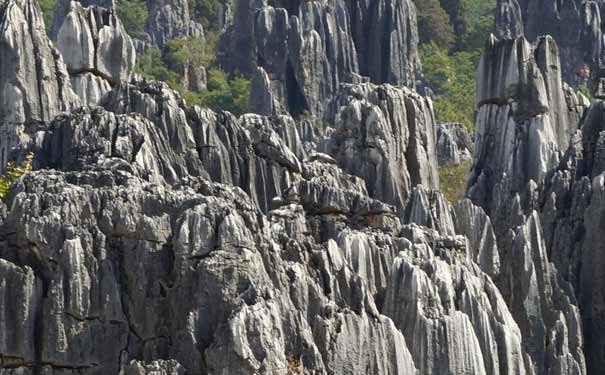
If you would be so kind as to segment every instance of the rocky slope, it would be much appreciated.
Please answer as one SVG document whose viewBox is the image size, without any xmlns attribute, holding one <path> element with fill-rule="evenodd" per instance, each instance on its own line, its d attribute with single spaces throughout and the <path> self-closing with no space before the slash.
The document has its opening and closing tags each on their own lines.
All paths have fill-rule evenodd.
<svg viewBox="0 0 605 375">
<path fill-rule="evenodd" d="M 560 80 L 558 48 L 551 38 L 542 38 L 533 46 L 523 38 L 488 42 L 479 73 L 478 130 L 468 198 L 451 205 L 438 190 L 438 139 L 431 100 L 413 91 L 414 75 L 418 68 L 413 4 L 404 2 L 304 2 L 288 8 L 239 1 L 233 26 L 223 43 L 243 43 L 230 63 L 257 74 L 259 113 L 239 116 L 189 105 L 164 83 L 146 81 L 132 73 L 134 47 L 111 9 L 72 2 L 58 29 L 56 50 L 46 37 L 39 7 L 34 0 L 6 0 L 0 9 L 1 54 L 8 57 L 0 68 L 2 103 L 1 124 L 10 137 L 1 137 L 2 163 L 34 151 L 34 170 L 20 178 L 0 205 L 0 374 L 363 374 L 593 374 L 602 364 L 602 267 L 599 236 L 603 182 L 601 121 L 602 101 L 588 103 Z M 384 43 L 368 46 L 371 35 L 380 35 Z M 89 76 L 95 87 L 78 84 Z"/>
</svg>

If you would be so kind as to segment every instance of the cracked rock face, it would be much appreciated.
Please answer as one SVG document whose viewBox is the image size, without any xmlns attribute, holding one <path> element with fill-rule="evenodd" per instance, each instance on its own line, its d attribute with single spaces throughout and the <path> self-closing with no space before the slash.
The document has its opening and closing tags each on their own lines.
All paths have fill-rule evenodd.
<svg viewBox="0 0 605 375">
<path fill-rule="evenodd" d="M 300 370 L 315 373 L 361 373 L 368 369 L 381 374 L 412 374 L 452 372 L 488 373 L 505 371 L 518 374 L 530 373 L 533 357 L 523 343 L 527 340 L 488 273 L 499 267 L 491 249 L 486 255 L 478 244 L 489 243 L 489 221 L 470 205 L 458 216 L 441 195 L 416 189 L 407 225 L 401 218 L 397 204 L 381 201 L 372 175 L 346 170 L 348 152 L 322 153 L 305 149 L 299 127 L 291 117 L 235 116 L 188 106 L 163 84 L 136 80 L 113 88 L 101 107 L 79 109 L 58 117 L 42 130 L 36 151 L 37 171 L 25 175 L 11 190 L 0 224 L 1 301 L 18 299 L 19 310 L 2 301 L 2 325 L 20 328 L 1 338 L 2 358 L 15 369 L 37 369 L 51 373 L 74 370 L 87 374 L 285 373 L 295 362 Z M 334 104 L 334 130 L 351 124 L 351 146 L 370 156 L 378 148 L 388 156 L 403 151 L 411 180 L 437 184 L 433 169 L 412 169 L 413 164 L 436 166 L 432 104 L 409 90 L 367 84 L 348 88 Z M 485 227 L 483 235 L 464 237 L 475 222 Z"/>
<path fill-rule="evenodd" d="M 202 25 L 192 20 L 190 16 L 188 2 L 183 0 L 149 0 L 148 3 L 149 16 L 146 21 L 145 29 L 152 41 L 161 50 L 169 39 L 185 39 L 189 37 L 204 38 L 204 31 Z"/>
<path fill-rule="evenodd" d="M 435 168 L 437 156 L 435 126 L 431 100 L 405 88 L 398 88 L 388 85 L 361 84 L 344 86 L 341 92 L 332 103 L 330 114 L 334 128 L 327 128 L 325 139 L 320 140 L 319 148 L 331 155 L 345 171 L 363 178 L 371 196 L 403 209 L 413 187 L 420 184 L 429 188 L 438 189 L 438 176 Z"/>
<path fill-rule="evenodd" d="M 474 151 L 474 143 L 473 136 L 463 124 L 453 123 L 437 124 L 437 138 L 436 143 L 438 163 L 441 166 L 449 164 L 458 164 L 472 160 L 472 156 Z"/>
<path fill-rule="evenodd" d="M 71 77 L 72 86 L 84 103 L 91 105 L 98 105 L 109 90 L 110 86 L 123 82 L 127 82 L 133 74 L 136 56 L 133 43 L 113 11 L 95 6 L 84 7 L 78 2 L 70 2 L 70 8 L 58 30 L 55 42 L 64 60 Z"/>
<path fill-rule="evenodd" d="M 479 176 L 472 175 L 467 194 L 486 209 L 494 233 L 486 232 L 486 245 L 496 243 L 499 254 L 499 276 L 495 277 L 496 283 L 522 332 L 532 332 L 525 344 L 530 356 L 536 364 L 535 373 L 597 373 L 602 365 L 604 343 L 601 338 L 601 299 L 595 293 L 595 286 L 600 285 L 600 244 L 596 230 L 602 205 L 599 195 L 603 169 L 601 157 L 603 145 L 602 128 L 602 101 L 598 98 L 586 109 L 581 96 L 574 94 L 565 84 L 561 85 L 554 41 L 548 37 L 539 39 L 533 53 L 518 61 L 529 61 L 524 69 L 502 65 L 493 71 L 500 75 L 499 79 L 483 70 L 478 86 L 492 87 L 483 91 L 504 93 L 510 103 L 497 103 L 494 98 L 503 98 L 502 94 L 490 94 L 491 99 L 480 102 L 474 173 L 481 171 Z M 489 47 L 484 59 L 496 57 L 498 61 L 505 61 L 527 49 L 518 47 L 494 53 Z M 524 99 L 524 114 L 530 108 L 544 108 L 542 113 L 516 120 L 515 113 L 522 107 L 515 104 Z M 538 74 L 530 75 L 530 79 L 519 78 L 516 72 L 537 70 L 528 65 L 536 63 Z M 520 39 L 497 42 L 499 46 L 518 44 Z M 552 162 L 538 156 L 552 155 Z"/>
<path fill-rule="evenodd" d="M 223 44 L 235 46 L 232 65 L 254 69 L 259 114 L 234 115 L 189 105 L 165 84 L 130 76 L 132 43 L 120 42 L 121 28 L 112 11 L 77 3 L 59 5 L 58 52 L 46 40 L 38 6 L 27 1 L 7 0 L 0 9 L 3 41 L 0 52 L 10 58 L 0 68 L 1 95 L 24 89 L 23 104 L 0 107 L 3 120 L 17 136 L 1 139 L 13 152 L 3 151 L 2 164 L 34 151 L 34 170 L 19 178 L 0 205 L 0 374 L 169 375 L 198 374 L 445 374 L 586 375 L 603 367 L 601 226 L 605 145 L 602 100 L 594 100 L 584 116 L 585 102 L 560 80 L 559 49 L 548 36 L 531 45 L 523 38 L 501 41 L 489 39 L 480 68 L 476 146 L 468 197 L 452 206 L 439 191 L 438 162 L 443 155 L 455 159 L 474 146 L 460 126 L 436 126 L 431 100 L 408 88 L 383 82 L 412 84 L 416 66 L 414 6 L 406 1 L 259 3 L 238 0 L 235 18 Z M 167 35 L 196 35 L 186 19 L 186 4 L 158 3 L 151 4 L 160 16 L 155 43 Z M 112 34 L 106 48 L 98 47 L 103 33 Z M 399 57 L 383 61 L 387 49 Z M 22 109 L 18 122 L 8 115 Z M 40 56 L 40 65 L 27 64 Z"/>
<path fill-rule="evenodd" d="M 50 121 L 59 113 L 70 110 L 80 104 L 78 98 L 73 92 L 65 65 L 61 56 L 46 37 L 41 11 L 36 1 L 21 0 L 17 1 L 5 1 L 0 6 L 0 29 L 2 33 L 0 47 L 0 117 L 0 169 L 3 169 L 14 147 L 23 142 L 28 142 L 29 135 L 35 132 L 36 125 Z"/>
<path fill-rule="evenodd" d="M 558 49 L 551 37 L 542 37 L 534 47 L 522 37 L 511 40 L 498 41 L 492 36 L 487 44 L 479 66 L 477 86 L 477 104 L 478 108 L 476 125 L 474 165 L 469 178 L 468 196 L 476 203 L 490 210 L 494 209 L 500 201 L 500 194 L 524 191 L 530 181 L 541 184 L 548 170 L 558 164 L 560 152 L 567 148 L 573 133 L 585 109 L 575 92 L 561 81 Z"/>
<path fill-rule="evenodd" d="M 498 37 L 507 38 L 515 38 L 523 35 L 532 42 L 537 40 L 544 35 L 551 35 L 557 43 L 561 51 L 561 71 L 564 81 L 574 85 L 585 83 L 589 77 L 584 76 L 581 72 L 587 66 L 590 74 L 590 70 L 599 77 L 605 62 L 603 33 L 604 27 L 602 22 L 603 12 L 603 3 L 599 1 L 592 1 L 572 0 L 563 2 L 530 0 L 497 0 L 496 30 Z"/>
<path fill-rule="evenodd" d="M 321 117 L 326 108 L 326 104 L 337 94 L 341 83 L 359 83 L 367 77 L 376 84 L 386 83 L 399 84 L 414 87 L 417 73 L 420 69 L 417 47 L 418 41 L 414 6 L 411 1 L 380 0 L 376 1 L 294 1 L 283 4 L 277 1 L 237 0 L 234 20 L 221 42 L 218 58 L 227 71 L 254 75 L 260 67 L 268 76 L 263 84 L 255 87 L 261 88 L 263 97 L 271 99 L 258 102 L 253 100 L 251 110 L 260 113 L 282 113 L 282 108 L 295 116 L 309 113 Z M 272 101 L 281 105 L 271 105 Z"/>
</svg>

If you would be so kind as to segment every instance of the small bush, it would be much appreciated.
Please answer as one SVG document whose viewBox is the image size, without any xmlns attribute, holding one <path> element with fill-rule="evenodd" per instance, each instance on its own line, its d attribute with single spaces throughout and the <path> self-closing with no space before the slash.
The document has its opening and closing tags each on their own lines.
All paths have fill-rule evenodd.
<svg viewBox="0 0 605 375">
<path fill-rule="evenodd" d="M 438 173 L 439 172 L 441 191 L 445 196 L 449 202 L 454 203 L 463 198 L 466 190 L 466 181 L 472 163 L 469 161 L 458 164 L 450 164 L 439 167 Z"/>
<path fill-rule="evenodd" d="M 179 83 L 180 72 L 190 64 L 208 67 L 214 62 L 214 51 L 218 38 L 216 33 L 208 32 L 205 41 L 199 38 L 175 39 L 168 41 L 163 52 L 156 48 L 151 48 L 137 58 L 137 72 L 149 80 L 157 80 L 166 82 L 172 89 L 180 91 L 182 95 L 190 105 L 197 105 L 210 108 L 216 111 L 222 110 L 231 112 L 237 116 L 247 112 L 251 84 L 250 80 L 243 77 L 230 78 L 226 73 L 217 68 L 207 68 L 207 90 L 200 92 L 193 92 Z"/>
<path fill-rule="evenodd" d="M 32 162 L 34 157 L 33 153 L 29 153 L 26 157 L 25 161 L 22 166 L 18 166 L 12 162 L 9 162 L 7 165 L 5 174 L 0 175 L 0 199 L 5 199 L 8 192 L 13 183 L 19 179 L 22 175 L 32 170 Z"/>
<path fill-rule="evenodd" d="M 178 75 L 174 70 L 170 69 L 163 59 L 160 50 L 154 47 L 149 49 L 137 57 L 137 65 L 135 69 L 137 72 L 146 78 L 152 80 L 157 80 L 166 82 L 170 87 L 175 88 L 177 87 Z"/>
<path fill-rule="evenodd" d="M 436 44 L 441 48 L 448 49 L 452 46 L 455 39 L 454 31 L 449 19 L 448 15 L 441 6 L 439 0 L 416 0 L 415 4 L 417 8 L 417 18 L 419 38 L 421 43 L 425 43 L 432 42 Z"/>
<path fill-rule="evenodd" d="M 210 50 L 201 38 L 193 37 L 185 39 L 171 39 L 166 44 L 165 60 L 172 69 L 178 69 L 180 66 L 192 64 L 200 64 L 204 66 L 210 65 L 214 60 L 214 55 L 213 50 Z"/>
</svg>

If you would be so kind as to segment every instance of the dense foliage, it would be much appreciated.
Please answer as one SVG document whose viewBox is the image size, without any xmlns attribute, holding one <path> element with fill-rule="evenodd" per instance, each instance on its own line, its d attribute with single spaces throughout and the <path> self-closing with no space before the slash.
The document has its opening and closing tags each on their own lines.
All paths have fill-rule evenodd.
<svg viewBox="0 0 605 375">
<path fill-rule="evenodd" d="M 144 32 L 145 23 L 148 16 L 148 10 L 146 0 L 118 0 L 116 6 L 118 15 L 124 27 L 129 35 L 134 36 Z"/>
<path fill-rule="evenodd" d="M 32 170 L 32 163 L 34 155 L 30 152 L 26 157 L 26 158 L 22 166 L 18 166 L 12 162 L 7 163 L 6 170 L 5 174 L 0 175 L 0 199 L 4 199 L 13 183 L 19 179 L 22 175 Z"/>
<path fill-rule="evenodd" d="M 476 67 L 480 58 L 480 50 L 462 51 L 451 54 L 431 43 L 420 46 L 420 51 L 425 76 L 435 93 L 435 113 L 438 120 L 444 122 L 458 122 L 464 124 L 467 128 L 472 129 L 474 112 L 476 87 L 475 81 Z"/>
<path fill-rule="evenodd" d="M 471 162 L 464 162 L 459 164 L 450 164 L 439 167 L 440 190 L 449 202 L 456 202 L 463 198 L 466 190 L 466 179 L 471 166 Z"/>
<path fill-rule="evenodd" d="M 227 74 L 220 69 L 210 68 L 208 72 L 207 90 L 201 93 L 186 91 L 184 95 L 185 99 L 191 104 L 207 107 L 217 111 L 222 110 L 228 111 L 238 116 L 246 112 L 248 108 L 248 101 L 250 89 L 250 81 L 242 77 L 237 77 L 229 81 Z"/>
<path fill-rule="evenodd" d="M 170 39 L 162 50 L 155 48 L 149 48 L 144 53 L 137 56 L 137 72 L 147 78 L 166 82 L 172 88 L 179 91 L 189 103 L 211 108 L 215 110 L 226 110 L 238 115 L 247 111 L 250 86 L 250 81 L 241 77 L 229 77 L 221 70 L 213 66 L 216 46 L 219 38 L 219 25 L 218 21 L 224 0 L 191 0 L 189 4 L 193 19 L 203 24 L 205 31 L 205 38 Z M 144 32 L 145 21 L 148 15 L 146 0 L 119 0 L 117 5 L 118 13 L 128 33 L 133 36 Z M 200 65 L 207 69 L 208 89 L 202 92 L 191 92 L 189 88 L 182 84 L 183 74 Z"/>
<path fill-rule="evenodd" d="M 165 81 L 172 88 L 180 91 L 189 104 L 197 105 L 210 108 L 214 110 L 222 110 L 229 111 L 237 115 L 245 113 L 248 108 L 248 99 L 250 88 L 250 81 L 242 77 L 229 78 L 227 74 L 221 70 L 212 66 L 214 59 L 214 48 L 217 38 L 210 33 L 206 43 L 197 38 L 170 40 L 167 44 L 163 53 L 157 48 L 150 49 L 138 57 L 137 71 L 148 79 Z M 185 66 L 200 63 L 207 68 L 207 90 L 199 93 L 191 91 L 180 84 L 179 74 Z"/>
<path fill-rule="evenodd" d="M 454 32 L 447 13 L 440 5 L 439 0 L 416 0 L 417 12 L 417 18 L 419 37 L 421 43 L 434 43 L 441 48 L 448 49 L 451 47 L 454 41 Z"/>
<path fill-rule="evenodd" d="M 486 39 L 494 26 L 495 0 L 429 0 L 416 0 L 418 11 L 419 32 L 421 33 L 421 43 L 420 52 L 424 75 L 429 85 L 435 94 L 435 108 L 437 120 L 444 122 L 460 122 L 472 130 L 474 113 L 476 88 L 475 77 L 482 49 Z M 423 16 L 424 9 L 433 9 L 436 7 L 442 10 L 433 10 L 433 15 Z M 429 21 L 421 23 L 422 17 L 428 17 Z M 442 22 L 443 14 L 447 19 Z M 441 23 L 450 26 L 445 28 Z"/>
<path fill-rule="evenodd" d="M 43 15 L 45 26 L 47 33 L 49 33 L 52 24 L 54 9 L 56 5 L 57 0 L 39 0 L 39 2 Z"/>
</svg>

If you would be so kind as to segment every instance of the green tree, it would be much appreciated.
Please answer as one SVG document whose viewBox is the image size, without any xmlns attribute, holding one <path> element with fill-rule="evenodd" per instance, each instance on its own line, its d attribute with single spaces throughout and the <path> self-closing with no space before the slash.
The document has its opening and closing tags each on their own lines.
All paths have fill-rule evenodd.
<svg viewBox="0 0 605 375">
<path fill-rule="evenodd" d="M 171 68 L 178 70 L 180 66 L 191 64 L 189 63 L 200 64 L 204 66 L 208 66 L 215 60 L 214 50 L 207 45 L 202 38 L 191 37 L 186 39 L 171 39 L 166 44 L 165 60 Z M 212 34 L 209 35 L 213 38 Z"/>
<path fill-rule="evenodd" d="M 231 112 L 238 116 L 248 111 L 248 100 L 250 93 L 250 88 L 251 84 L 249 80 L 243 77 L 237 77 L 233 80 L 229 80 L 227 74 L 219 69 L 212 68 L 208 70 L 207 91 L 199 94 L 189 92 L 185 93 L 185 98 L 189 103 L 206 107 L 216 110 L 223 110 Z"/>
<path fill-rule="evenodd" d="M 467 52 L 463 51 L 448 55 L 446 51 L 438 47 L 433 43 L 421 45 L 420 51 L 423 64 L 423 70 L 425 77 L 435 92 L 435 113 L 438 121 L 445 122 L 458 122 L 464 124 L 467 128 L 472 129 L 474 120 L 474 104 L 476 91 L 475 74 L 480 57 L 480 51 Z"/>
<path fill-rule="evenodd" d="M 134 36 L 144 32 L 145 23 L 148 16 L 148 10 L 146 0 L 119 0 L 116 5 L 118 15 L 125 29 L 129 35 Z"/>
<path fill-rule="evenodd" d="M 460 42 L 460 48 L 465 51 L 475 51 L 482 50 L 488 35 L 494 30 L 494 15 L 486 15 L 480 17 L 468 26 L 468 30 L 464 35 Z"/>
<path fill-rule="evenodd" d="M 417 9 L 417 18 L 419 37 L 421 43 L 428 43 L 433 42 L 439 47 L 447 50 L 451 47 L 454 41 L 454 32 L 448 15 L 441 6 L 438 0 L 416 0 L 415 2 Z"/>
<path fill-rule="evenodd" d="M 54 9 L 56 5 L 57 0 L 39 0 L 39 2 L 43 15 L 45 26 L 45 27 L 47 34 L 50 32 L 50 28 L 52 24 Z"/>
<path fill-rule="evenodd" d="M 175 71 L 170 69 L 164 61 L 161 53 L 158 48 L 153 47 L 148 49 L 142 54 L 137 57 L 137 62 L 136 71 L 147 79 L 165 81 L 170 87 L 177 88 L 178 75 Z"/>
</svg>

